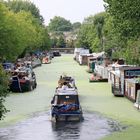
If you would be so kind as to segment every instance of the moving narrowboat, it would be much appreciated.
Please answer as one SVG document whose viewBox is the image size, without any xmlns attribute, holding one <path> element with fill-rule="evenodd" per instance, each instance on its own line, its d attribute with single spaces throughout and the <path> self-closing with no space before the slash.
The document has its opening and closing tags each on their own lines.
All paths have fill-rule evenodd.
<svg viewBox="0 0 140 140">
<path fill-rule="evenodd" d="M 65 87 L 67 86 L 64 84 L 65 85 L 61 87 L 61 88 L 57 87 L 55 93 L 55 94 L 51 102 L 51 119 L 53 122 L 66 121 L 82 121 L 83 119 L 83 115 L 81 105 L 80 107 L 79 97 L 78 93 L 77 88 L 74 87 L 72 88 L 67 87 L 68 88 L 62 88 Z"/>
</svg>

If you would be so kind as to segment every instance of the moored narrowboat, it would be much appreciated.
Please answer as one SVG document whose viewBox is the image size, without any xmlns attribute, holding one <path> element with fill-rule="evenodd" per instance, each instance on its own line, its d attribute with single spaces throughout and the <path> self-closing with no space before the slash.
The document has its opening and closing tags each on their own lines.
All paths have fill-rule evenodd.
<svg viewBox="0 0 140 140">
<path fill-rule="evenodd" d="M 132 101 L 132 102 L 136 102 L 137 94 L 138 90 L 140 90 L 140 80 L 137 78 L 133 78 L 131 79 L 125 79 L 125 93 L 124 93 L 126 97 Z"/>
</svg>

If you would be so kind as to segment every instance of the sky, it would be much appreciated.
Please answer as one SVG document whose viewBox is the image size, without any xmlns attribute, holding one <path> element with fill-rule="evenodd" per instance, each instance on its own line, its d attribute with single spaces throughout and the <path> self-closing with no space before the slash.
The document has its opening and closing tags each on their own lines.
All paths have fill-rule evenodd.
<svg viewBox="0 0 140 140">
<path fill-rule="evenodd" d="M 94 15 L 100 12 L 104 11 L 104 6 L 103 0 L 31 0 L 39 9 L 41 14 L 45 20 L 45 23 L 47 26 L 50 21 L 51 18 L 52 20 L 54 16 L 59 16 L 71 21 L 71 23 L 77 22 L 81 22 L 82 23 L 84 19 L 85 18 L 91 15 Z"/>
</svg>

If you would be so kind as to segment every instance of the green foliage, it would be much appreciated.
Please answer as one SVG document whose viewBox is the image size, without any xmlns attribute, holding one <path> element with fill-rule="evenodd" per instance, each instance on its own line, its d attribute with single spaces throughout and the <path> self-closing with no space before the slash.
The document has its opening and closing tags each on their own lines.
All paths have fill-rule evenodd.
<svg viewBox="0 0 140 140">
<path fill-rule="evenodd" d="M 74 30 L 76 30 L 80 28 L 81 27 L 81 23 L 80 22 L 76 22 L 72 24 L 73 31 Z"/>
<path fill-rule="evenodd" d="M 36 18 L 37 18 L 41 25 L 44 21 L 44 20 L 42 16 L 40 15 L 40 11 L 39 10 L 33 3 L 28 0 L 7 0 L 9 1 L 5 2 L 6 6 L 11 10 L 12 10 L 16 13 L 20 12 L 21 11 L 31 12 L 32 15 Z"/>
<path fill-rule="evenodd" d="M 94 24 L 96 28 L 97 32 L 97 35 L 99 39 L 101 39 L 103 35 L 103 28 L 104 24 L 105 16 L 106 13 L 100 13 L 94 16 Z"/>
<path fill-rule="evenodd" d="M 41 35 L 42 33 L 41 37 L 42 37 L 41 41 L 42 39 L 42 44 L 39 48 L 42 50 L 49 50 L 51 46 L 50 36 L 49 36 L 47 28 L 45 26 L 41 28 L 42 30 Z"/>
<path fill-rule="evenodd" d="M 62 36 L 60 36 L 57 41 L 56 46 L 61 47 L 59 48 L 64 48 L 66 44 L 65 41 L 64 37 Z"/>
<path fill-rule="evenodd" d="M 51 20 L 48 27 L 49 27 L 49 31 L 52 32 L 60 32 L 58 31 L 62 32 L 67 31 L 71 31 L 72 30 L 72 26 L 71 22 L 61 17 L 57 16 L 56 16 L 52 19 Z"/>
<path fill-rule="evenodd" d="M 85 19 L 81 27 L 78 35 L 77 46 L 81 47 L 85 46 L 89 48 L 93 51 L 100 51 L 104 50 L 108 55 L 110 57 L 124 58 L 126 60 L 127 64 L 132 64 L 139 65 L 140 63 L 140 45 L 139 47 L 140 40 L 139 42 L 140 34 L 140 19 L 139 21 L 140 14 L 139 10 L 140 8 L 140 4 L 139 0 L 134 1 L 128 0 L 122 1 L 124 0 L 104 0 L 107 4 L 106 3 L 106 8 L 107 12 L 100 13 L 94 16 L 91 16 Z"/>
<path fill-rule="evenodd" d="M 87 18 L 82 25 L 78 33 L 77 42 L 77 47 L 81 47 L 90 48 L 92 45 L 92 41 L 95 36 L 95 29 L 92 23 L 90 23 L 90 20 L 89 22 Z"/>
<path fill-rule="evenodd" d="M 19 13 L 20 11 L 24 11 L 29 13 L 30 12 L 33 17 L 31 17 L 32 21 L 31 22 L 32 26 L 34 26 L 34 28 L 35 34 L 32 34 L 33 37 L 31 37 L 35 39 L 33 41 L 32 39 L 32 44 L 30 45 L 28 45 L 28 49 L 27 50 L 29 51 L 33 49 L 40 48 L 41 50 L 48 49 L 49 49 L 50 45 L 50 40 L 48 32 L 46 28 L 43 24 L 44 19 L 43 18 L 40 14 L 39 9 L 31 2 L 27 0 L 23 1 L 24 0 L 9 0 L 6 4 L 8 7 L 16 13 Z M 32 33 L 31 31 L 30 33 Z"/>
<path fill-rule="evenodd" d="M 111 17 L 108 13 L 107 16 L 106 16 L 103 30 L 104 36 L 104 49 L 110 58 L 111 57 L 119 57 L 120 49 L 125 47 L 125 41 L 126 43 L 125 39 L 123 40 L 121 39 L 120 34 L 121 33 L 116 33 L 114 25 L 112 19 L 113 21 L 112 15 Z"/>
<path fill-rule="evenodd" d="M 44 25 L 40 24 L 39 20 L 32 15 L 31 12 L 27 12 L 23 10 L 19 10 L 19 12 L 16 12 L 16 13 L 10 10 L 1 2 L 0 5 L 0 33 L 1 31 L 0 38 L 0 52 L 1 60 L 5 59 L 12 60 L 14 61 L 20 54 L 26 50 L 28 51 L 33 50 L 40 48 L 45 49 L 49 49 L 50 45 L 50 40 L 47 29 L 46 28 Z"/>
<path fill-rule="evenodd" d="M 17 20 L 16 17 L 13 12 L 8 11 L 8 10 L 4 5 L 0 3 L 0 32 L 1 32 L 0 37 L 0 46 L 1 52 L 0 50 L 0 55 L 3 60 L 3 58 L 5 59 L 9 58 L 11 59 L 15 59 L 15 55 L 12 54 L 15 52 L 17 52 L 17 54 L 19 53 L 19 49 L 23 49 L 16 46 L 20 45 L 19 44 L 19 40 L 18 38 L 19 32 L 18 28 L 19 30 L 16 20 Z"/>
<path fill-rule="evenodd" d="M 106 21 L 105 22 L 105 26 L 104 30 L 105 34 L 105 48 L 112 51 L 112 56 L 123 57 L 126 61 L 128 64 L 132 64 L 139 65 L 140 60 L 139 59 L 140 49 L 138 43 L 139 43 L 140 31 L 140 19 L 139 21 L 140 14 L 139 10 L 140 8 L 140 4 L 139 0 L 132 1 L 130 0 L 124 0 L 126 1 L 118 0 L 104 0 L 107 4 L 106 3 L 106 8 L 108 13 L 108 17 Z"/>
<path fill-rule="evenodd" d="M 6 60 L 15 61 L 18 57 L 20 55 L 24 52 L 34 50 L 40 48 L 43 50 L 49 49 L 50 45 L 50 40 L 48 32 L 46 27 L 42 24 L 43 22 L 40 15 L 38 10 L 34 5 L 27 1 L 20 1 L 14 0 L 16 1 L 10 1 L 6 2 L 4 1 L 0 1 L 0 61 Z M 0 120 L 6 112 L 7 111 L 4 105 L 3 106 L 4 99 L 7 95 L 8 84 L 8 80 L 6 75 L 3 71 L 1 65 L 0 68 Z"/>
<path fill-rule="evenodd" d="M 77 33 L 79 30 L 81 26 L 81 24 L 82 23 L 78 22 L 71 24 L 71 22 L 61 17 L 57 16 L 55 16 L 50 22 L 48 28 L 50 33 L 51 39 L 51 46 L 54 47 L 74 47 L 75 45 L 75 41 Z"/>
<path fill-rule="evenodd" d="M 7 11 L 9 10 L 3 6 L 5 5 L 0 4 L 1 6 L 0 10 L 1 16 L 0 15 L 1 20 L 0 25 L 0 33 L 1 31 L 0 38 L 0 46 L 1 50 L 0 52 L 0 56 L 5 59 L 15 60 L 19 54 L 23 51 L 26 46 L 27 48 L 27 45 L 32 44 L 33 39 L 35 32 L 35 31 L 32 25 L 32 20 L 31 22 L 32 17 L 31 14 L 26 13 L 24 12 L 20 12 L 16 14 L 11 11 Z"/>
<path fill-rule="evenodd" d="M 55 37 L 54 36 L 51 40 L 51 47 L 56 47 L 57 42 L 57 38 Z"/>
<path fill-rule="evenodd" d="M 0 121 L 4 116 L 4 115 L 7 111 L 4 105 L 3 104 L 5 100 L 4 100 L 8 94 L 8 77 L 4 71 L 1 65 L 0 66 Z"/>
<path fill-rule="evenodd" d="M 103 34 L 104 21 L 106 17 L 106 13 L 102 12 L 104 13 L 100 13 L 94 16 L 91 16 L 85 19 L 82 25 L 78 34 L 77 46 L 80 47 L 85 47 L 91 49 L 93 51 L 101 51 L 105 48 L 103 48 L 104 43 L 103 40 L 104 34 L 103 36 L 104 32 Z"/>
<path fill-rule="evenodd" d="M 140 1 L 138 0 L 133 1 L 131 0 L 104 0 L 107 4 L 106 6 L 107 10 L 111 15 L 113 18 L 113 23 L 117 32 L 119 32 L 121 35 L 122 36 L 128 39 L 131 38 L 138 38 L 140 35 L 140 19 L 139 21 L 140 15 Z"/>
<path fill-rule="evenodd" d="M 138 41 L 130 40 L 129 39 L 128 44 L 126 48 L 125 49 L 125 53 L 123 55 L 128 64 L 138 65 L 139 67 L 140 61 L 140 39 L 136 40 Z"/>
</svg>

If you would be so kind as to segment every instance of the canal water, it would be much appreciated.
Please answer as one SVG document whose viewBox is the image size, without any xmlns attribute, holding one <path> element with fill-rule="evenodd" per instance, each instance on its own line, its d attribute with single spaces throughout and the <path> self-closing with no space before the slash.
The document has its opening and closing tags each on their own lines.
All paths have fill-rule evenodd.
<svg viewBox="0 0 140 140">
<path fill-rule="evenodd" d="M 9 126 L 4 128 L 0 128 L 0 140 L 95 140 L 99 139 L 116 131 L 122 131 L 123 127 L 117 122 L 110 119 L 106 118 L 101 115 L 97 113 L 84 112 L 84 120 L 81 122 L 68 122 L 54 123 L 50 121 L 50 113 L 48 112 L 46 113 L 36 113 L 30 116 L 30 118 L 14 125 Z"/>
<path fill-rule="evenodd" d="M 63 55 L 65 56 L 54 59 L 50 65 L 44 65 L 34 70 L 36 74 L 38 86 L 34 91 L 21 94 L 11 94 L 6 100 L 6 107 L 11 111 L 5 115 L 7 116 L 4 121 L 8 126 L 4 127 L 0 126 L 0 140 L 97 140 L 109 135 L 114 132 L 121 131 L 126 128 L 121 125 L 116 121 L 105 117 L 99 113 L 93 111 L 101 111 L 104 115 L 104 109 L 111 114 L 112 112 L 115 113 L 114 110 L 119 108 L 120 109 L 119 104 L 124 110 L 119 113 L 125 115 L 126 107 L 129 104 L 122 104 L 122 99 L 116 100 L 112 98 L 108 84 L 93 84 L 89 84 L 88 80 L 89 74 L 85 72 L 85 67 L 80 66 L 72 60 L 72 55 Z M 77 87 L 79 92 L 80 98 L 80 103 L 84 111 L 83 112 L 84 120 L 78 123 L 74 122 L 60 123 L 55 124 L 50 121 L 50 111 L 48 111 L 50 106 L 50 102 L 53 96 L 57 83 L 59 76 L 64 72 L 71 76 L 75 77 Z M 18 122 L 18 118 L 22 120 L 25 117 L 29 115 L 27 114 L 31 114 L 26 120 Z M 88 112 L 87 109 L 89 108 L 94 112 Z M 10 125 L 13 119 L 14 120 L 13 125 Z"/>
</svg>

